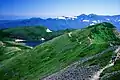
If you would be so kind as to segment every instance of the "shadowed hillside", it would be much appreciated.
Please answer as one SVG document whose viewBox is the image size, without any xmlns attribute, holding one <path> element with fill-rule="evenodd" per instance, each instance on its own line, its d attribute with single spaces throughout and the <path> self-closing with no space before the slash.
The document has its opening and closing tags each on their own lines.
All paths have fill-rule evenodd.
<svg viewBox="0 0 120 80">
<path fill-rule="evenodd" d="M 6 37 L 6 34 L 10 36 L 7 36 L 11 38 L 15 39 L 13 38 L 17 39 L 18 37 L 18 39 L 33 40 L 33 41 L 36 40 L 41 40 L 41 38 L 44 38 L 46 41 L 58 36 L 62 35 L 62 34 L 75 30 L 73 29 L 69 29 L 56 31 L 52 31 L 45 27 L 41 26 L 26 26 L 28 27 L 24 27 L 10 28 L 1 30 L 1 35 L 2 33 L 4 37 L 4 34 Z"/>
</svg>

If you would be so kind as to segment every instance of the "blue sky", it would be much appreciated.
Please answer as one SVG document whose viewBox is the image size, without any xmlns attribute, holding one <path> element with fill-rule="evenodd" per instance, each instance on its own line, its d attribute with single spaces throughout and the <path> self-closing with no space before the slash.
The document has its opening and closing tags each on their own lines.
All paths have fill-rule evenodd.
<svg viewBox="0 0 120 80">
<path fill-rule="evenodd" d="M 1 15 L 4 16 L 13 16 L 30 17 L 47 17 L 64 16 L 75 16 L 85 13 L 83 14 L 88 14 L 92 13 L 102 15 L 115 15 L 120 14 L 120 0 L 0 0 L 0 17 Z"/>
</svg>

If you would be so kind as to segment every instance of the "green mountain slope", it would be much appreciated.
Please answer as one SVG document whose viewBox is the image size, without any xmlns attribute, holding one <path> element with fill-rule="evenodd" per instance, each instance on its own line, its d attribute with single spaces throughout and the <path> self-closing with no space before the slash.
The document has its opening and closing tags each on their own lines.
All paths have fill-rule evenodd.
<svg viewBox="0 0 120 80">
<path fill-rule="evenodd" d="M 96 65 L 100 68 L 104 67 L 109 62 L 111 58 L 114 54 L 114 49 L 111 49 L 111 45 L 114 46 L 119 45 L 120 43 L 119 39 L 116 35 L 115 31 L 115 27 L 112 24 L 108 23 L 101 23 L 96 25 L 88 27 L 83 29 L 70 32 L 55 38 L 40 45 L 36 47 L 29 51 L 25 51 L 20 54 L 9 60 L 2 61 L 0 64 L 0 76 L 1 80 L 36 80 L 41 79 L 61 70 L 72 64 L 77 61 L 84 62 L 80 65 L 76 65 L 79 66 L 91 66 Z M 96 57 L 97 53 L 98 55 L 100 53 L 102 54 L 101 55 Z M 117 67 L 118 70 L 120 67 Z M 114 72 L 112 69 L 111 72 Z M 115 69 L 116 70 L 116 68 L 112 67 Z M 106 53 L 104 54 L 101 53 Z"/>
<path fill-rule="evenodd" d="M 23 52 L 26 50 L 30 50 L 31 48 L 32 47 L 26 46 L 23 44 L 17 43 L 10 41 L 0 41 L 0 62 L 11 58 L 14 56 Z"/>
<path fill-rule="evenodd" d="M 72 31 L 74 29 L 69 29 L 58 31 L 51 31 L 45 27 L 41 26 L 29 26 L 25 27 L 20 27 L 14 28 L 10 28 L 3 30 L 1 30 L 1 33 L 4 33 L 5 36 L 5 33 L 9 35 L 10 38 L 15 38 L 29 40 L 41 40 L 41 38 L 44 38 L 46 41 L 51 39 L 57 36 L 64 34 L 64 33 Z"/>
</svg>

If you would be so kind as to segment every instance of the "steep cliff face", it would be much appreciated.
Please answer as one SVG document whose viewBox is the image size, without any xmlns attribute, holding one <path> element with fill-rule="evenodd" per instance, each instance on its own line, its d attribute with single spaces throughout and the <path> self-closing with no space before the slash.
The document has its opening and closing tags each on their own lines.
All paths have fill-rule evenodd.
<svg viewBox="0 0 120 80">
<path fill-rule="evenodd" d="M 110 73 L 110 74 L 114 72 L 114 71 L 118 71 L 120 68 L 118 65 L 120 65 L 119 62 L 119 60 L 117 60 L 114 66 L 111 66 L 106 68 L 107 65 L 111 60 L 113 56 L 116 56 L 115 50 L 117 49 L 120 43 L 119 38 L 115 32 L 115 28 L 112 24 L 104 22 L 105 23 L 102 23 L 87 27 L 83 29 L 73 31 L 64 34 L 51 40 L 44 43 L 36 47 L 31 50 L 24 52 L 19 55 L 16 56 L 10 60 L 7 60 L 1 63 L 2 66 L 0 68 L 0 76 L 2 80 L 16 79 L 31 80 L 36 80 L 40 79 L 45 80 L 88 80 L 94 78 L 93 76 L 99 71 L 102 69 L 104 69 L 99 75 L 98 77 L 100 78 L 105 76 L 106 74 Z M 110 70 L 111 72 L 108 71 Z"/>
</svg>

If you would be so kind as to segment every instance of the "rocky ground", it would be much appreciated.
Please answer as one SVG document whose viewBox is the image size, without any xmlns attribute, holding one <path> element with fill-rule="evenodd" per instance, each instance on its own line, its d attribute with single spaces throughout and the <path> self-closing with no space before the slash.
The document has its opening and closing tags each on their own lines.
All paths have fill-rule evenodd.
<svg viewBox="0 0 120 80">
<path fill-rule="evenodd" d="M 103 51 L 102 52 L 90 57 L 84 58 L 75 63 L 74 63 L 66 68 L 60 71 L 49 76 L 42 79 L 40 80 L 91 80 L 92 76 L 98 71 L 100 70 L 100 66 L 97 65 L 91 66 L 82 65 L 83 63 L 95 57 L 101 56 L 103 54 L 111 50 L 114 50 L 118 48 L 118 46 L 114 46 L 112 47 L 111 47 Z"/>
</svg>

